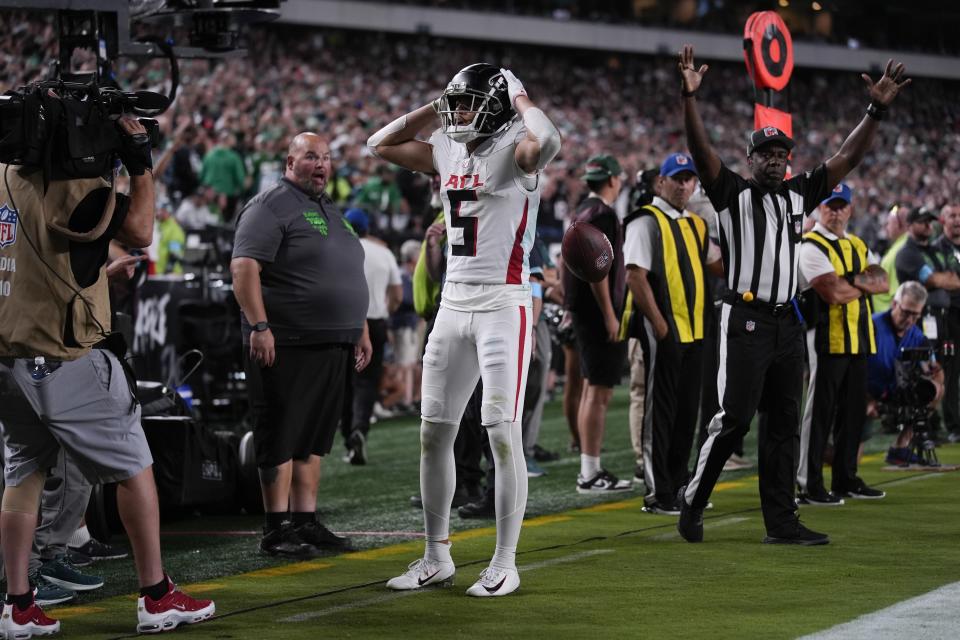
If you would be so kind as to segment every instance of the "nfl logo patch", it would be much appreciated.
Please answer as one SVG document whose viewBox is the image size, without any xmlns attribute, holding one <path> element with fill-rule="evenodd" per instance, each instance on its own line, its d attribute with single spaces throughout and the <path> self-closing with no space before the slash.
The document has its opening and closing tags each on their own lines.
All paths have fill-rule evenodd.
<svg viewBox="0 0 960 640">
<path fill-rule="evenodd" d="M 11 245 L 15 242 L 17 237 L 18 217 L 17 211 L 4 204 L 0 209 L 0 248 L 4 248 Z"/>
<path fill-rule="evenodd" d="M 681 154 L 677 154 L 675 157 L 675 160 L 677 164 L 682 166 L 687 164 L 688 160 L 685 156 Z"/>
<path fill-rule="evenodd" d="M 752 332 L 754 331 L 756 326 L 754 321 L 750 320 L 745 322 L 745 328 L 747 332 Z"/>
<path fill-rule="evenodd" d="M 775 136 L 779 133 L 778 132 L 777 128 L 773 127 L 765 127 L 763 130 L 764 136 L 767 137 Z"/>
<path fill-rule="evenodd" d="M 799 220 L 794 223 L 795 233 L 799 235 L 801 233 L 802 229 L 802 224 Z"/>
</svg>

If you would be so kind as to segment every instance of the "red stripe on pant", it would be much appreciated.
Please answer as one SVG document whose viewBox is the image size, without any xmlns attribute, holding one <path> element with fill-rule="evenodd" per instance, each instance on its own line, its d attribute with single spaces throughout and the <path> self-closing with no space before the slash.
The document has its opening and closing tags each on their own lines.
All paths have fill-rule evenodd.
<svg viewBox="0 0 960 640">
<path fill-rule="evenodd" d="M 519 341 L 518 364 L 514 409 L 513 422 L 517 420 L 519 396 L 521 392 L 522 374 L 524 359 L 526 324 L 526 310 L 524 306 L 519 306 L 520 316 L 520 332 Z"/>
</svg>

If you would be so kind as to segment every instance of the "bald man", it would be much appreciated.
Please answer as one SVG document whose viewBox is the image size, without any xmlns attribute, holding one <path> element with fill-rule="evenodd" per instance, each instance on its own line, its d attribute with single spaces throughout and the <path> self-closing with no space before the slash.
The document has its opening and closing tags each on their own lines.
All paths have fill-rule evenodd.
<svg viewBox="0 0 960 640">
<path fill-rule="evenodd" d="M 292 558 L 312 558 L 325 548 L 344 549 L 349 541 L 333 533 L 317 520 L 316 513 L 321 458 L 330 452 L 343 406 L 345 386 L 352 370 L 361 371 L 369 362 L 371 350 L 366 324 L 368 293 L 364 272 L 364 251 L 351 226 L 323 191 L 333 171 L 328 141 L 317 134 L 305 132 L 294 137 L 288 148 L 284 176 L 277 184 L 253 198 L 239 214 L 231 265 L 236 298 L 240 304 L 246 377 L 254 424 L 253 437 L 265 511 L 264 533 L 259 546 L 261 553 Z"/>
</svg>

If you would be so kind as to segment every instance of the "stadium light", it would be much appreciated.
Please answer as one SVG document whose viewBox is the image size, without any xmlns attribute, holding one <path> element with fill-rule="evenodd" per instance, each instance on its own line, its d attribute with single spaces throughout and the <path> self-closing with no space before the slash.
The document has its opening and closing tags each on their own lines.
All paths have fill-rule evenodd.
<svg viewBox="0 0 960 640">
<path fill-rule="evenodd" d="M 789 6 L 789 0 L 778 0 L 779 7 L 786 8 Z"/>
</svg>

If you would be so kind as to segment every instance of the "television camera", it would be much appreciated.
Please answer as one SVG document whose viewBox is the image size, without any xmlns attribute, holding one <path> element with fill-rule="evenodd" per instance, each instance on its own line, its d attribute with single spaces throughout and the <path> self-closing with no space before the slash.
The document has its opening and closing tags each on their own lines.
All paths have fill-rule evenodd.
<svg viewBox="0 0 960 640">
<path fill-rule="evenodd" d="M 895 364 L 896 387 L 893 393 L 880 404 L 879 411 L 882 423 L 886 430 L 896 433 L 912 427 L 913 434 L 910 444 L 911 454 L 915 454 L 920 464 L 928 466 L 939 466 L 933 433 L 937 418 L 936 411 L 930 406 L 937 394 L 937 387 L 924 369 L 924 363 L 929 363 L 934 355 L 933 347 L 902 348 Z"/>
<path fill-rule="evenodd" d="M 115 121 L 122 114 L 138 115 L 154 146 L 159 142 L 158 123 L 150 118 L 164 112 L 175 98 L 179 82 L 178 57 L 216 58 L 239 54 L 241 25 L 278 18 L 279 0 L 71 0 L 19 0 L 8 5 L 0 0 L 0 8 L 57 12 L 59 52 L 48 79 L 9 91 L 0 98 L 0 163 L 43 169 L 45 182 L 54 179 L 91 178 L 110 172 L 123 141 Z M 120 57 L 165 57 L 170 63 L 170 88 L 166 95 L 151 91 L 121 91 L 112 64 Z M 131 21 L 189 27 L 189 47 L 175 46 L 172 40 L 156 37 L 131 39 Z"/>
</svg>

